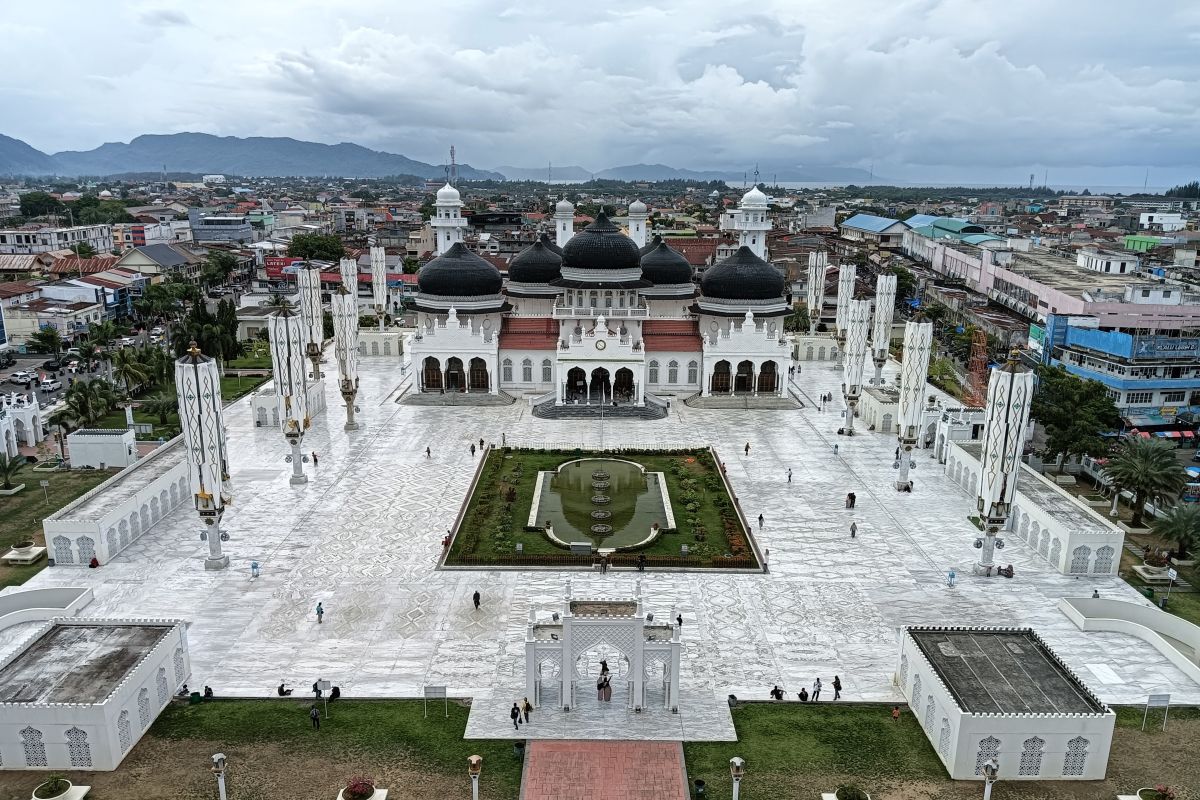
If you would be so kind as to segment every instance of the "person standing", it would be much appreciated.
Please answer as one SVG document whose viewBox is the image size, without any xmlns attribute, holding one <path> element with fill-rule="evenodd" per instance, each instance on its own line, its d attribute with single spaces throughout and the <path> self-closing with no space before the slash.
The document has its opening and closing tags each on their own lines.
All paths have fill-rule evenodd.
<svg viewBox="0 0 1200 800">
<path fill-rule="evenodd" d="M 762 529 L 764 525 L 764 515 L 760 513 L 758 517 L 759 528 Z"/>
<path fill-rule="evenodd" d="M 682 628 L 683 623 L 683 619 L 681 614 L 678 614 L 676 618 L 676 622 L 680 629 Z"/>
<path fill-rule="evenodd" d="M 431 457 L 431 451 L 430 447 L 427 446 L 426 450 L 425 451 L 426 457 L 429 458 Z"/>
<path fill-rule="evenodd" d="M 850 535 L 852 539 L 856 538 L 857 526 L 856 522 L 852 521 L 850 528 Z"/>
<path fill-rule="evenodd" d="M 835 456 L 837 456 L 839 451 L 839 444 L 835 442 L 833 445 L 833 452 Z"/>
<path fill-rule="evenodd" d="M 534 708 L 526 696 L 523 700 L 521 708 L 523 713 L 524 721 L 527 725 L 530 721 L 530 716 Z"/>
<path fill-rule="evenodd" d="M 318 602 L 315 611 L 318 623 L 320 625 L 323 621 L 324 610 L 321 602 Z"/>
<path fill-rule="evenodd" d="M 835 675 L 832 684 L 835 693 L 833 698 L 835 701 L 840 699 L 840 697 L 842 686 L 839 675 Z"/>
<path fill-rule="evenodd" d="M 485 443 L 483 438 L 481 437 L 478 444 L 480 450 L 484 449 L 484 447 Z"/>
<path fill-rule="evenodd" d="M 311 452 L 311 458 L 314 468 L 318 466 L 318 461 L 319 461 L 317 452 L 315 450 Z"/>
<path fill-rule="evenodd" d="M 893 722 L 898 722 L 900 718 L 900 711 L 899 706 L 893 706 L 891 717 Z"/>
<path fill-rule="evenodd" d="M 310 706 L 309 716 L 311 723 L 313 729 L 318 730 L 320 729 L 320 713 L 315 703 Z"/>
<path fill-rule="evenodd" d="M 773 686 L 773 689 L 769 693 L 771 698 L 776 701 L 780 701 L 784 699 L 784 692 L 777 684 Z"/>
<path fill-rule="evenodd" d="M 854 509 L 856 506 L 856 495 L 853 491 L 848 494 L 849 504 L 849 508 Z"/>
<path fill-rule="evenodd" d="M 516 701 L 514 702 L 510 711 L 510 718 L 514 724 L 514 729 L 519 730 L 520 724 L 521 712 Z"/>
<path fill-rule="evenodd" d="M 481 597 L 480 592 L 476 590 L 473 594 L 473 597 L 472 597 L 475 610 L 480 610 Z"/>
<path fill-rule="evenodd" d="M 746 456 L 748 456 L 750 451 L 751 447 L 749 442 L 747 442 L 744 449 L 745 451 Z"/>
<path fill-rule="evenodd" d="M 822 683 L 819 677 L 815 681 L 813 687 L 811 698 L 813 702 L 817 702 L 822 688 Z"/>
<path fill-rule="evenodd" d="M 470 453 L 472 457 L 474 457 L 476 453 L 476 447 L 474 443 L 473 442 L 470 446 Z"/>
<path fill-rule="evenodd" d="M 646 558 L 645 553 L 639 554 L 637 562 L 637 568 L 639 572 L 645 572 Z"/>
<path fill-rule="evenodd" d="M 948 573 L 947 579 L 949 588 L 953 588 L 955 584 L 956 577 L 956 573 L 954 569 L 950 569 Z"/>
<path fill-rule="evenodd" d="M 792 480 L 792 469 L 789 468 L 787 471 L 787 483 L 791 484 Z"/>
</svg>

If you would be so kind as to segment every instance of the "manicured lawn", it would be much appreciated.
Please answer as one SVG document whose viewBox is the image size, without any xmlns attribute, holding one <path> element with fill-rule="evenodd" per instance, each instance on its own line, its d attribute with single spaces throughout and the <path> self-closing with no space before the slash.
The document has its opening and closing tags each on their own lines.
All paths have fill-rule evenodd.
<svg viewBox="0 0 1200 800">
<path fill-rule="evenodd" d="M 269 380 L 270 376 L 248 376 L 244 377 L 232 376 L 221 376 L 221 384 L 222 398 L 227 404 L 243 396 Z"/>
<path fill-rule="evenodd" d="M 158 416 L 149 414 L 138 408 L 134 408 L 133 415 L 135 423 L 148 424 L 154 428 L 151 434 L 139 434 L 139 438 L 146 440 L 162 438 L 169 440 L 180 433 L 177 415 L 173 414 L 169 415 L 167 424 L 163 425 Z M 99 419 L 95 425 L 90 427 L 126 429 L 126 418 L 124 408 L 118 407 Z"/>
<path fill-rule="evenodd" d="M 491 450 L 450 553 L 448 564 L 463 556 L 490 558 L 511 556 L 520 542 L 526 555 L 566 553 L 538 531 L 526 531 L 538 471 L 551 471 L 566 462 L 583 457 L 604 456 L 596 452 L 512 450 Z M 649 471 L 664 472 L 678 532 L 661 534 L 655 542 L 639 551 L 649 556 L 679 556 L 681 545 L 686 544 L 699 563 L 729 552 L 747 554 L 745 534 L 717 472 L 717 466 L 707 450 L 670 453 L 608 453 L 611 457 L 638 462 Z M 725 531 L 730 525 L 735 540 L 731 543 Z M 687 509 L 688 497 L 695 508 Z"/>
<path fill-rule="evenodd" d="M 1200 626 L 1200 593 L 1193 591 L 1188 592 L 1180 591 L 1176 588 L 1171 591 L 1166 610 Z M 1167 588 L 1165 584 L 1150 586 L 1144 582 L 1132 571 L 1131 567 L 1142 562 L 1126 551 L 1122 551 L 1120 571 L 1126 582 L 1139 589 L 1152 588 L 1155 593 L 1154 603 L 1166 595 Z M 1195 568 L 1178 568 L 1179 576 L 1195 587 L 1200 586 L 1200 576 Z M 1143 545 L 1149 537 L 1131 537 L 1130 540 Z"/>
<path fill-rule="evenodd" d="M 34 539 L 40 546 L 45 544 L 42 534 L 41 520 L 87 492 L 114 474 L 118 470 L 89 470 L 38 472 L 27 466 L 16 477 L 13 485 L 25 484 L 26 488 L 18 494 L 0 498 L 0 549 L 0 554 L 7 551 L 14 543 L 23 539 Z M 0 587 L 21 584 L 45 566 L 47 560 L 43 559 L 32 567 L 0 565 Z M 40 480 L 47 480 L 50 484 L 44 493 L 40 485 Z"/>
</svg>

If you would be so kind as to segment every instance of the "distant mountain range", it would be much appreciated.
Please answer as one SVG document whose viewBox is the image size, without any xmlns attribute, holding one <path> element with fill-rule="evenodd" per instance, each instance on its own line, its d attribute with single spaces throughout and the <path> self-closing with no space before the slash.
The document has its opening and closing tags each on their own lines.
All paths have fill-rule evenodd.
<svg viewBox="0 0 1200 800">
<path fill-rule="evenodd" d="M 586 181 L 592 178 L 626 181 L 651 181 L 674 180 L 738 182 L 753 177 L 745 172 L 715 170 L 701 171 L 677 168 L 662 164 L 633 164 L 592 171 L 579 166 L 552 167 L 549 175 L 551 182 L 567 182 Z M 870 176 L 869 171 L 856 168 L 812 166 L 796 166 L 788 164 L 760 165 L 759 182 L 779 181 L 784 182 L 866 182 Z M 511 180 L 547 181 L 547 169 L 506 166 L 499 166 L 494 169 Z"/>
<path fill-rule="evenodd" d="M 379 178 L 397 175 L 411 175 L 427 179 L 445 176 L 445 165 L 434 165 L 348 143 L 329 145 L 279 137 L 221 137 L 198 133 L 179 133 L 167 135 L 141 135 L 127 143 L 107 143 L 89 151 L 65 151 L 48 155 L 17 139 L 0 135 L 0 175 L 25 175 L 100 176 L 127 173 L 186 172 L 220 174 L 252 177 L 325 176 Z M 458 164 L 458 175 L 464 180 L 504 179 L 500 173 Z"/>
</svg>

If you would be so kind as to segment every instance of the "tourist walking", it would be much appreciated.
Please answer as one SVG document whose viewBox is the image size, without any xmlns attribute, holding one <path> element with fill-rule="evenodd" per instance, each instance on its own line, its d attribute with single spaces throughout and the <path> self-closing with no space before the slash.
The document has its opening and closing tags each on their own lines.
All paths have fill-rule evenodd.
<svg viewBox="0 0 1200 800">
<path fill-rule="evenodd" d="M 474 443 L 473 442 L 470 446 L 470 452 L 472 457 L 474 457 L 476 453 L 476 447 Z"/>
<path fill-rule="evenodd" d="M 427 446 L 425 450 L 426 457 L 429 458 L 431 457 L 431 451 L 430 447 Z"/>
<path fill-rule="evenodd" d="M 835 701 L 840 699 L 841 692 L 842 686 L 839 675 L 835 675 L 832 684 L 835 693 L 833 698 Z"/>
<path fill-rule="evenodd" d="M 954 569 L 950 569 L 947 576 L 948 584 L 948 588 L 953 588 L 955 584 L 956 577 L 956 573 Z"/>
<path fill-rule="evenodd" d="M 760 513 L 758 516 L 758 520 L 759 528 L 763 528 L 764 524 L 764 518 L 763 514 Z"/>
<path fill-rule="evenodd" d="M 852 521 L 850 528 L 850 536 L 852 539 L 856 538 L 856 534 L 858 529 L 855 521 Z"/>
<path fill-rule="evenodd" d="M 479 440 L 479 448 L 480 450 L 484 449 L 484 447 L 485 443 L 483 438 L 481 437 Z"/>
<path fill-rule="evenodd" d="M 744 449 L 747 456 L 749 454 L 751 447 L 749 442 L 747 442 Z"/>
<path fill-rule="evenodd" d="M 320 625 L 323 621 L 324 610 L 321 602 L 318 602 L 315 611 L 318 623 Z"/>
<path fill-rule="evenodd" d="M 514 702 L 512 707 L 510 710 L 510 718 L 514 724 L 514 729 L 519 730 L 520 724 L 521 712 L 516 701 Z"/>
<path fill-rule="evenodd" d="M 811 697 L 813 702 L 817 702 L 822 688 L 822 683 L 820 678 L 818 677 L 814 683 L 812 692 Z"/>
<path fill-rule="evenodd" d="M 260 564 L 256 561 L 252 561 L 250 566 L 251 572 L 251 577 L 256 578 L 260 577 Z"/>
<path fill-rule="evenodd" d="M 527 725 L 530 721 L 530 716 L 534 708 L 526 696 L 523 700 L 521 708 L 523 713 L 524 721 Z"/>
<path fill-rule="evenodd" d="M 837 456 L 839 452 L 839 444 L 835 442 L 833 445 L 833 452 L 835 456 Z"/>
<path fill-rule="evenodd" d="M 792 480 L 792 469 L 789 468 L 787 471 L 787 483 L 791 484 Z"/>
<path fill-rule="evenodd" d="M 645 554 L 639 554 L 637 561 L 637 568 L 639 572 L 645 572 L 646 558 Z"/>
<path fill-rule="evenodd" d="M 310 706 L 309 716 L 313 730 L 319 730 L 320 726 L 320 713 L 315 703 Z"/>
<path fill-rule="evenodd" d="M 475 610 L 479 610 L 480 608 L 481 596 L 479 591 L 475 591 L 473 594 L 473 602 Z"/>
<path fill-rule="evenodd" d="M 317 467 L 319 461 L 317 452 L 315 450 L 311 452 L 311 458 L 314 468 Z"/>
</svg>

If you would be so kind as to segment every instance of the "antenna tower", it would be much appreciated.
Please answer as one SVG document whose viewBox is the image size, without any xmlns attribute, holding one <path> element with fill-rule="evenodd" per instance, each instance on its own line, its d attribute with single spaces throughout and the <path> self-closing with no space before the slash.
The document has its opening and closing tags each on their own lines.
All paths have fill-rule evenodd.
<svg viewBox="0 0 1200 800">
<path fill-rule="evenodd" d="M 457 184 L 458 180 L 458 171 L 456 161 L 456 153 L 454 145 L 451 145 L 450 152 L 449 176 L 448 181 L 452 186 Z"/>
</svg>

